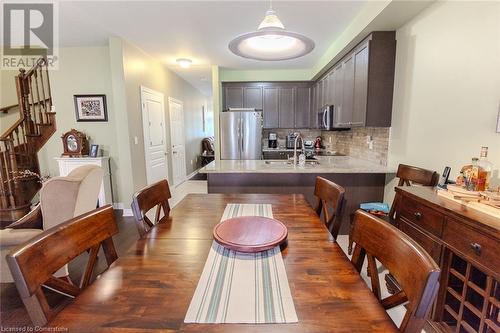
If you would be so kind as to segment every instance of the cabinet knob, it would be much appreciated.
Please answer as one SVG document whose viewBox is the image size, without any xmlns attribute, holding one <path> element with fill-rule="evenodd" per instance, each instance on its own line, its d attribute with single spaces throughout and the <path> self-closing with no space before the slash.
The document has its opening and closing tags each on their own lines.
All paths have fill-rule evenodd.
<svg viewBox="0 0 500 333">
<path fill-rule="evenodd" d="M 475 253 L 476 255 L 480 255 L 481 253 L 481 245 L 477 243 L 470 243 L 471 250 L 472 249 Z"/>
<path fill-rule="evenodd" d="M 414 215 L 417 220 L 420 220 L 422 218 L 422 214 L 419 212 L 415 212 Z"/>
</svg>

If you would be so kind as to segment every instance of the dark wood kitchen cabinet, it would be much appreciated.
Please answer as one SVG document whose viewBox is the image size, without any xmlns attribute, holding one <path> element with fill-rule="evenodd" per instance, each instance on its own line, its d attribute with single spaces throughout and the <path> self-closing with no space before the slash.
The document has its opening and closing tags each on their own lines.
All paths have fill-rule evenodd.
<svg viewBox="0 0 500 333">
<path fill-rule="evenodd" d="M 446 333 L 451 332 L 499 332 L 500 298 L 500 257 L 498 253 L 500 246 L 500 220 L 490 215 L 465 207 L 458 203 L 438 195 L 435 189 L 428 187 L 412 186 L 410 187 L 397 187 L 394 201 L 396 226 L 422 246 L 431 256 L 441 268 L 440 288 L 426 328 L 427 332 L 437 331 Z"/>
<path fill-rule="evenodd" d="M 313 115 L 311 115 L 312 99 L 311 82 L 305 81 L 292 81 L 290 82 L 226 82 L 222 84 L 223 98 L 223 111 L 232 108 L 254 108 L 263 111 L 263 127 L 266 129 L 275 129 L 279 128 L 288 129 L 301 129 L 310 128 L 312 123 Z"/>
<path fill-rule="evenodd" d="M 368 42 L 365 42 L 353 52 L 354 62 L 354 80 L 353 103 L 353 114 L 352 118 L 354 123 L 360 123 L 364 124 L 366 120 L 367 97 L 368 77 Z"/>
<path fill-rule="evenodd" d="M 309 128 L 314 129 L 318 128 L 317 119 L 317 113 L 319 109 L 317 102 L 318 85 L 314 84 L 311 88 L 311 106 L 309 114 Z"/>
<path fill-rule="evenodd" d="M 236 84 L 234 85 L 225 85 L 223 88 L 223 110 L 226 110 L 230 108 L 254 108 L 262 111 L 263 105 L 263 88 L 261 85 L 251 84 Z"/>
<path fill-rule="evenodd" d="M 245 108 L 254 108 L 258 110 L 262 110 L 263 108 L 263 87 L 244 87 L 243 92 L 243 99 L 244 103 L 243 104 Z"/>
<path fill-rule="evenodd" d="M 311 99 L 311 89 L 309 86 L 301 87 L 300 86 L 295 88 L 295 93 L 296 97 L 295 98 L 296 102 L 294 115 L 295 121 L 294 128 L 299 129 L 303 129 L 310 128 L 310 121 Z"/>
<path fill-rule="evenodd" d="M 223 109 L 226 110 L 230 108 L 242 108 L 243 106 L 243 87 L 225 87 L 224 92 L 224 104 Z"/>
<path fill-rule="evenodd" d="M 322 96 L 317 96 L 316 104 L 331 104 L 335 106 L 336 113 L 335 118 L 337 127 L 357 127 L 361 126 L 380 127 L 390 127 L 391 123 L 396 43 L 394 30 L 387 32 L 373 32 L 364 40 L 351 50 L 328 71 L 318 82 L 326 82 L 322 86 Z"/>
<path fill-rule="evenodd" d="M 283 128 L 286 129 L 290 128 L 294 128 L 295 108 L 295 91 L 294 87 L 280 87 L 279 90 L 279 128 Z"/>
<path fill-rule="evenodd" d="M 264 119 L 263 123 L 263 127 L 267 129 L 278 128 L 279 126 L 279 88 L 275 87 L 264 87 L 263 92 L 263 119 Z"/>
</svg>

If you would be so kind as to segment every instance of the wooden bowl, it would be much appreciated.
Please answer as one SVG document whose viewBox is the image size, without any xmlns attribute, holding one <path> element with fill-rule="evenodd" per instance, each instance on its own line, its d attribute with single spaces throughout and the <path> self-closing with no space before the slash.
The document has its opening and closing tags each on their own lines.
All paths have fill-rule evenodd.
<svg viewBox="0 0 500 333">
<path fill-rule="evenodd" d="M 271 249 L 281 244 L 287 237 L 287 228 L 283 223 L 275 219 L 257 216 L 242 216 L 228 219 L 216 225 L 213 231 L 214 239 L 220 244 L 225 247 L 235 251 L 251 253 L 259 252 Z"/>
</svg>

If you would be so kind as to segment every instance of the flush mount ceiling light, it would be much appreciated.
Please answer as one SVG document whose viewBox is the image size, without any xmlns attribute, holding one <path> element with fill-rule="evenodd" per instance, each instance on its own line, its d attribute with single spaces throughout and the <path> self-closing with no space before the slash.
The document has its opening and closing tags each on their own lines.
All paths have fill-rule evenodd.
<svg viewBox="0 0 500 333">
<path fill-rule="evenodd" d="M 176 60 L 176 63 L 182 68 L 189 68 L 191 66 L 192 62 L 192 60 L 185 58 L 180 58 Z"/>
<path fill-rule="evenodd" d="M 269 61 L 285 60 L 297 58 L 305 55 L 311 52 L 314 48 L 315 44 L 311 39 L 298 33 L 285 30 L 284 26 L 271 6 L 267 11 L 265 17 L 258 27 L 257 31 L 244 34 L 232 40 L 229 44 L 229 49 L 235 54 L 239 56 L 251 59 Z"/>
</svg>

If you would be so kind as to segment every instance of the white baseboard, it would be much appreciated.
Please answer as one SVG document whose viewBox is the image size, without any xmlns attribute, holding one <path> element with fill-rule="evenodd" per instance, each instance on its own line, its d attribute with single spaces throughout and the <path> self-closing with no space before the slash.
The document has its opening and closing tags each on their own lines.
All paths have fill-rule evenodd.
<svg viewBox="0 0 500 333">
<path fill-rule="evenodd" d="M 197 169 L 190 174 L 185 177 L 182 181 L 175 185 L 172 186 L 175 188 L 176 188 L 182 184 L 187 181 L 191 178 L 196 175 L 201 168 Z"/>
<path fill-rule="evenodd" d="M 116 210 L 122 210 L 123 212 L 123 216 L 133 216 L 133 213 L 131 208 L 125 208 L 126 206 L 122 203 L 113 203 L 113 208 Z"/>
</svg>

